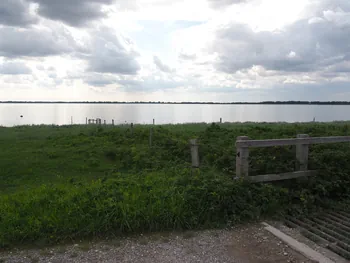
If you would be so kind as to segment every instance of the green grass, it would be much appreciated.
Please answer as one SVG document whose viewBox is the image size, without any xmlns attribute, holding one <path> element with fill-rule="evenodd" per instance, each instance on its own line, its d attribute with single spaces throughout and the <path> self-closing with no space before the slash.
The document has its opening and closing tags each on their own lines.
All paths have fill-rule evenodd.
<svg viewBox="0 0 350 263">
<path fill-rule="evenodd" d="M 305 213 L 332 201 L 347 198 L 350 192 L 350 145 L 346 143 L 325 145 L 314 145 L 310 147 L 310 169 L 320 169 L 319 177 L 305 180 L 294 180 L 272 184 L 252 184 L 239 180 L 231 180 L 235 174 L 235 141 L 237 136 L 246 135 L 253 139 L 294 138 L 298 134 L 306 133 L 312 136 L 337 136 L 350 135 L 350 122 L 332 123 L 286 124 L 258 124 L 254 123 L 210 125 L 202 124 L 153 126 L 153 146 L 149 148 L 149 125 L 135 125 L 133 134 L 128 126 L 25 126 L 0 129 L 0 248 L 19 244 L 36 242 L 53 243 L 66 240 L 110 234 L 121 235 L 128 233 L 182 229 L 191 230 L 206 227 L 216 227 L 283 213 Z M 295 166 L 295 147 L 272 147 L 251 150 L 250 175 L 293 171 Z M 199 138 L 201 170 L 191 171 L 188 139 Z"/>
</svg>

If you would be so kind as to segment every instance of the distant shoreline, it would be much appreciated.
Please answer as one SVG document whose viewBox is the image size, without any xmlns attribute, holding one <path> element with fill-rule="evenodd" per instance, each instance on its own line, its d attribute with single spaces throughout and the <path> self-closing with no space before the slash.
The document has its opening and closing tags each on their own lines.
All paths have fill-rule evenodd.
<svg viewBox="0 0 350 263">
<path fill-rule="evenodd" d="M 191 104 L 200 105 L 350 105 L 350 101 L 274 101 L 252 102 L 149 102 L 145 102 L 141 101 L 137 102 L 129 102 L 107 101 L 0 101 L 0 104 L 169 104 L 182 105 L 180 104 L 187 105 Z"/>
</svg>

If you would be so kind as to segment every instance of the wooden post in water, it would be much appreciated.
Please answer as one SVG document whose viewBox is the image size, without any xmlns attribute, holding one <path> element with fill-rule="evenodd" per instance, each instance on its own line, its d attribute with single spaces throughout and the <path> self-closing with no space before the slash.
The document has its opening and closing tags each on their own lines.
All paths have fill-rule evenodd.
<svg viewBox="0 0 350 263">
<path fill-rule="evenodd" d="M 248 176 L 249 166 L 249 148 L 247 147 L 243 147 L 239 148 L 236 148 L 236 177 L 246 177 Z M 250 138 L 246 136 L 240 136 L 236 138 L 238 139 L 236 140 L 247 140 Z"/>
<path fill-rule="evenodd" d="M 191 152 L 192 168 L 199 168 L 199 156 L 198 151 L 199 145 L 197 144 L 197 140 L 195 139 L 191 139 L 190 142 Z"/>
<path fill-rule="evenodd" d="M 308 161 L 309 145 L 307 144 L 297 144 L 296 147 L 296 160 L 297 158 L 296 169 L 298 171 L 306 171 L 308 168 Z M 307 134 L 299 134 L 298 133 L 297 138 L 307 138 L 310 136 Z"/>
</svg>

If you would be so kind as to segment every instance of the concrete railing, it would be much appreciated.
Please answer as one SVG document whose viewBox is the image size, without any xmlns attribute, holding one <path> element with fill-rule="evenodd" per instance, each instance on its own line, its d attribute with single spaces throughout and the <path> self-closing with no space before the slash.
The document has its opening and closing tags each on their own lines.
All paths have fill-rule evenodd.
<svg viewBox="0 0 350 263">
<path fill-rule="evenodd" d="M 310 144 L 333 143 L 350 142 L 350 136 L 328 137 L 310 137 L 306 134 L 298 134 L 297 138 L 285 139 L 259 140 L 251 140 L 246 136 L 241 136 L 237 138 L 236 145 L 236 177 L 243 177 L 252 181 L 253 182 L 262 182 L 282 180 L 290 179 L 307 176 L 311 176 L 316 174 L 316 171 L 312 171 L 308 170 L 308 160 L 309 146 Z M 296 145 L 296 158 L 297 162 L 295 172 L 280 174 L 273 174 L 253 176 L 249 176 L 249 147 L 254 147 L 289 146 L 287 145 Z"/>
</svg>

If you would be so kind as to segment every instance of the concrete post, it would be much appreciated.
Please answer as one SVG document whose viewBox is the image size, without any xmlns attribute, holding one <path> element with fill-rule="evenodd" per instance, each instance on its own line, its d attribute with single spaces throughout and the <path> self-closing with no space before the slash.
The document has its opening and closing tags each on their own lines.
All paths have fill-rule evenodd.
<svg viewBox="0 0 350 263">
<path fill-rule="evenodd" d="M 197 140 L 195 139 L 191 139 L 190 142 L 191 152 L 192 164 L 192 168 L 199 168 L 199 156 L 198 151 L 199 145 L 197 144 Z"/>
<path fill-rule="evenodd" d="M 247 177 L 249 174 L 249 148 L 247 147 L 236 148 L 236 177 Z M 237 140 L 249 140 L 249 137 L 245 136 L 241 136 L 237 137 Z"/>
<path fill-rule="evenodd" d="M 304 171 L 308 170 L 308 161 L 309 145 L 307 144 L 297 144 L 296 147 L 296 160 L 297 158 L 296 169 L 298 171 Z M 299 134 L 298 133 L 297 138 L 309 138 L 309 135 L 305 134 Z"/>
</svg>

